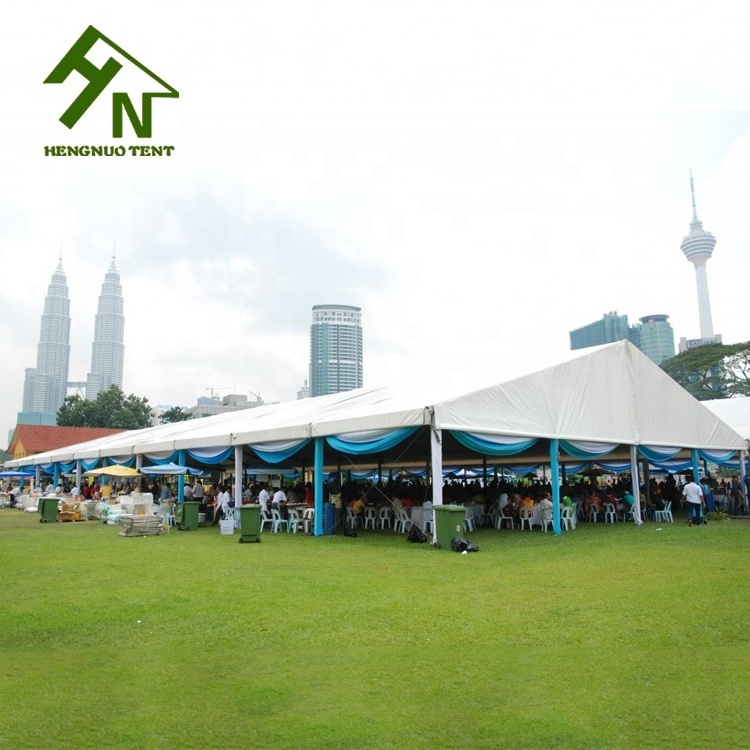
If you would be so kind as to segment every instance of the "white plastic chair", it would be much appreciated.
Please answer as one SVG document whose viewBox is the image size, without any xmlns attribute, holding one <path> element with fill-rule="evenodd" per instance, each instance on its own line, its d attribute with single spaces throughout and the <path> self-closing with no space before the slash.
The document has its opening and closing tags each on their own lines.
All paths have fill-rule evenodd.
<svg viewBox="0 0 750 750">
<path fill-rule="evenodd" d="M 283 527 L 287 532 L 289 529 L 289 525 L 287 521 L 283 518 L 278 510 L 272 509 L 271 513 L 272 523 L 272 527 L 271 529 L 273 533 L 278 533 L 280 527 Z"/>
<path fill-rule="evenodd" d="M 509 524 L 511 529 L 514 529 L 514 520 L 512 516 L 505 513 L 505 508 L 500 510 L 496 519 L 496 528 L 501 529 L 503 523 Z"/>
<path fill-rule="evenodd" d="M 576 526 L 576 516 L 574 506 L 563 506 L 561 513 L 561 524 L 564 530 L 573 530 Z"/>
<path fill-rule="evenodd" d="M 171 505 L 162 505 L 160 509 L 164 528 L 167 532 L 171 532 L 171 528 L 175 523 L 174 507 L 170 504 Z"/>
<path fill-rule="evenodd" d="M 273 532 L 273 520 L 267 511 L 261 509 L 260 514 L 261 517 L 260 530 L 262 533 L 264 526 L 268 525 L 269 529 Z"/>
<path fill-rule="evenodd" d="M 523 532 L 525 523 L 527 525 L 529 530 L 532 530 L 533 509 L 527 506 L 525 507 L 521 507 L 519 511 L 520 528 Z"/>
<path fill-rule="evenodd" d="M 663 509 L 654 511 L 654 518 L 655 522 L 664 522 L 673 523 L 673 518 L 671 510 L 672 501 L 666 501 Z"/>
<path fill-rule="evenodd" d="M 391 509 L 387 507 L 381 507 L 378 518 L 379 527 L 382 529 L 387 528 L 391 529 L 391 522 L 392 516 Z"/>
<path fill-rule="evenodd" d="M 464 526 L 466 531 L 474 532 L 474 512 L 473 507 L 466 507 L 464 514 Z"/>
<path fill-rule="evenodd" d="M 289 517 L 287 521 L 287 525 L 288 531 L 292 532 L 296 534 L 299 529 L 304 529 L 304 525 L 303 520 L 299 513 L 298 509 L 289 509 L 288 511 Z"/>
<path fill-rule="evenodd" d="M 411 526 L 412 522 L 407 512 L 401 508 L 397 508 L 395 511 L 394 530 L 401 533 L 408 533 Z"/>
<path fill-rule="evenodd" d="M 547 508 L 540 511 L 540 521 L 544 532 L 547 533 L 548 527 L 552 522 L 552 508 Z"/>
<path fill-rule="evenodd" d="M 594 503 L 590 503 L 589 506 L 588 517 L 588 521 L 594 523 L 598 522 L 599 516 L 599 506 Z"/>
<path fill-rule="evenodd" d="M 361 525 L 361 519 L 358 515 L 354 513 L 351 507 L 346 507 L 347 522 L 349 527 L 353 529 Z"/>
<path fill-rule="evenodd" d="M 617 514 L 616 507 L 613 503 L 607 502 L 603 505 L 604 509 L 604 519 L 605 523 L 617 523 Z"/>
<path fill-rule="evenodd" d="M 303 523 L 303 529 L 305 533 L 309 533 L 312 531 L 314 522 L 314 508 L 306 508 L 303 513 L 302 517 Z"/>
<path fill-rule="evenodd" d="M 433 510 L 428 508 L 423 513 L 422 526 L 422 530 L 426 533 L 433 533 L 434 518 L 434 514 Z"/>
<path fill-rule="evenodd" d="M 373 529 L 375 529 L 377 520 L 376 512 L 374 508 L 365 508 L 364 513 L 364 528 L 367 529 L 369 525 Z"/>
</svg>

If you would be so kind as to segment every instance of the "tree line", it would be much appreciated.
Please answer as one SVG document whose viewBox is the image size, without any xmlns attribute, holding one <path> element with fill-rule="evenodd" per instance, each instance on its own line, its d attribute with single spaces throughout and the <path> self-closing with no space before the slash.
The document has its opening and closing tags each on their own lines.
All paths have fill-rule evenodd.
<svg viewBox="0 0 750 750">
<path fill-rule="evenodd" d="M 80 395 L 67 396 L 57 413 L 57 426 L 95 427 L 130 430 L 145 428 L 152 424 L 151 408 L 147 399 L 131 394 L 127 396 L 116 384 L 99 393 L 94 400 L 83 399 Z M 177 422 L 189 419 L 190 415 L 179 407 L 173 407 L 160 416 L 160 423 Z"/>
</svg>

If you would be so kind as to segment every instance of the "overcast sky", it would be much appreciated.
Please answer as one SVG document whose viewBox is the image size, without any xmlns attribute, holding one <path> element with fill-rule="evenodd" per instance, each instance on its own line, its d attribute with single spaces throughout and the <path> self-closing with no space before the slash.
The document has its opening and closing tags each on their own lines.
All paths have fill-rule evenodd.
<svg viewBox="0 0 750 750">
<path fill-rule="evenodd" d="M 44 298 L 61 249 L 72 301 L 70 380 L 84 380 L 89 369 L 98 295 L 115 246 L 125 302 L 125 390 L 157 404 L 192 405 L 207 392 L 259 394 L 267 401 L 292 400 L 308 375 L 310 310 L 314 304 L 338 303 L 362 306 L 366 387 L 413 379 L 421 373 L 497 361 L 527 373 L 567 357 L 570 331 L 615 310 L 634 323 L 645 314 L 668 313 L 677 339 L 699 337 L 695 273 L 678 248 L 692 220 L 688 170 L 694 171 L 699 216 L 718 242 L 707 269 L 714 327 L 727 344 L 750 339 L 747 322 L 750 176 L 750 5 L 733 2 L 599 2 L 348 1 L 286 2 L 50 2 L 15 4 L 0 26 L 2 89 L 0 213 L 3 282 L 0 288 L 0 435 L 12 428 L 21 405 L 25 367 L 34 367 Z M 175 146 L 171 158 L 45 158 L 44 145 L 112 145 L 109 88 L 71 131 L 57 120 L 84 86 L 76 73 L 60 86 L 41 83 L 90 23 L 180 92 L 179 99 L 154 99 L 152 144 Z M 141 73 L 125 68 L 116 80 L 129 91 L 143 91 Z M 89 57 L 100 66 L 111 52 L 98 44 Z M 126 122 L 124 145 L 140 143 Z"/>
</svg>

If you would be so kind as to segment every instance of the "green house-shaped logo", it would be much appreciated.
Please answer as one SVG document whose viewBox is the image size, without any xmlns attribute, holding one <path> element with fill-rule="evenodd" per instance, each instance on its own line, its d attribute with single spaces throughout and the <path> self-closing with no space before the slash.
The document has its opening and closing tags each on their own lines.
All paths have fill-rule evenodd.
<svg viewBox="0 0 750 750">
<path fill-rule="evenodd" d="M 150 138 L 152 133 L 152 99 L 157 98 L 178 98 L 180 93 L 94 27 L 89 26 L 46 78 L 44 83 L 63 83 L 74 70 L 89 82 L 59 119 L 67 128 L 72 129 L 124 66 L 111 56 L 100 69 L 85 57 L 96 42 L 100 40 L 149 76 L 161 88 L 156 91 L 143 92 L 141 101 L 140 116 L 128 94 L 123 92 L 112 92 L 112 135 L 116 138 L 123 137 L 123 114 L 127 115 L 135 133 L 138 138 Z"/>
</svg>

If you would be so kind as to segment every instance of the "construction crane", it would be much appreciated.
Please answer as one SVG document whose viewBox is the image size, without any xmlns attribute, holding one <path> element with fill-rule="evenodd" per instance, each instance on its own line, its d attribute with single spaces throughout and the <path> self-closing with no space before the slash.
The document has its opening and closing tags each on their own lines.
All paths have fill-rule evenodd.
<svg viewBox="0 0 750 750">
<path fill-rule="evenodd" d="M 253 396 L 255 396 L 256 400 L 257 403 L 262 404 L 263 400 L 260 394 L 256 393 L 251 390 L 248 389 L 249 394 Z"/>
</svg>

